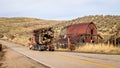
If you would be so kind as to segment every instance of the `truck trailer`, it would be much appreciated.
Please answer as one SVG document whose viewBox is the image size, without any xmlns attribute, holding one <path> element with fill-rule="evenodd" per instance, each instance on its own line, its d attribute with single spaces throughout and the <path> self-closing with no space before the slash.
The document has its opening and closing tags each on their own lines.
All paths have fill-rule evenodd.
<svg viewBox="0 0 120 68">
<path fill-rule="evenodd" d="M 29 46 L 30 50 L 34 50 L 45 51 L 45 50 L 54 51 L 54 47 L 52 43 L 53 43 L 54 34 L 54 30 L 53 32 L 52 28 L 42 28 L 34 30 L 33 29 L 32 35 L 29 39 L 30 43 L 29 42 L 30 48 Z"/>
</svg>

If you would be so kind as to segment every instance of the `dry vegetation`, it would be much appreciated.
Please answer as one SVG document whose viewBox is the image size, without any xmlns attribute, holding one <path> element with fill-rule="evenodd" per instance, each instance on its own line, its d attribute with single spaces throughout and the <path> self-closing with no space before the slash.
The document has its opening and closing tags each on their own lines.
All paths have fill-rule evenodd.
<svg viewBox="0 0 120 68">
<path fill-rule="evenodd" d="M 31 18 L 0 18 L 0 36 L 1 38 L 9 40 L 15 42 L 20 43 L 26 45 L 27 45 L 28 41 L 28 39 L 30 36 L 32 31 L 35 29 L 46 27 L 49 27 L 54 25 L 60 23 L 60 21 L 46 20 Z"/>
<path fill-rule="evenodd" d="M 102 44 L 87 44 L 83 46 L 81 46 L 74 51 L 82 52 L 93 53 L 97 53 L 110 54 L 120 54 L 120 47 L 116 47 L 112 45 L 104 44 L 100 43 Z"/>
<path fill-rule="evenodd" d="M 99 15 L 101 16 L 95 15 L 97 16 L 87 16 L 67 21 L 58 21 L 50 20 L 46 20 L 31 18 L 0 18 L 0 38 L 2 38 L 15 42 L 20 43 L 26 45 L 27 45 L 28 41 L 29 36 L 30 38 L 31 32 L 32 30 L 44 27 L 50 27 L 52 26 L 54 30 L 55 34 L 54 32 L 54 38 L 57 39 L 58 39 L 58 38 L 61 33 L 64 34 L 65 34 L 64 29 L 65 31 L 66 26 L 73 24 L 85 22 L 93 22 L 95 23 L 97 27 L 98 33 L 99 34 L 104 38 L 102 39 L 107 39 L 109 36 L 109 38 L 114 35 L 118 32 L 120 31 L 120 16 L 114 16 L 106 15 L 108 16 Z M 101 47 L 101 44 L 97 44 L 99 45 L 89 45 L 81 46 L 76 49 L 76 51 L 85 52 L 103 53 L 118 53 L 116 54 L 120 53 L 120 48 L 112 46 L 106 46 L 104 43 Z M 67 50 L 66 48 L 65 50 Z"/>
<path fill-rule="evenodd" d="M 115 34 L 119 31 L 120 31 L 120 25 L 119 27 L 120 23 L 120 16 L 115 16 L 105 15 L 107 16 L 99 15 L 100 16 L 97 15 L 95 16 L 86 16 L 79 18 L 74 19 L 69 21 L 63 22 L 63 23 L 58 25 L 57 28 L 59 29 L 57 33 L 58 33 L 65 28 L 66 28 L 66 26 L 73 24 L 87 22 L 91 22 L 95 23 L 96 27 L 97 25 L 98 34 L 99 34 L 105 39 L 107 34 L 108 37 L 110 37 Z"/>
<path fill-rule="evenodd" d="M 102 14 L 101 16 L 88 16 L 88 17 L 84 17 L 80 19 L 80 18 L 77 18 L 75 21 L 91 21 L 94 22 L 96 25 L 98 30 L 98 34 L 100 34 L 102 37 L 104 37 L 105 39 L 106 35 L 112 36 L 112 35 L 116 34 L 116 32 L 120 31 L 120 27 L 119 26 L 120 25 L 120 16 L 110 16 L 111 15 L 103 16 Z M 73 21 L 74 21 L 74 20 Z"/>
<path fill-rule="evenodd" d="M 101 44 L 97 44 L 93 45 L 89 44 L 83 46 L 77 47 L 75 51 L 82 52 L 98 53 L 115 54 L 120 54 L 120 47 L 114 47 L 113 45 L 109 46 L 106 44 L 104 44 L 104 41 L 105 42 L 116 34 L 118 34 L 117 37 L 120 37 L 120 25 L 119 27 L 120 23 L 120 16 L 114 16 L 106 15 L 108 16 L 99 15 L 101 16 L 95 15 L 97 16 L 87 16 L 79 18 L 64 22 L 63 23 L 58 25 L 57 27 L 56 25 L 57 30 L 56 31 L 56 35 L 59 36 L 61 34 L 65 34 L 66 26 L 78 23 L 87 22 L 94 22 L 96 25 L 98 32 L 98 34 L 102 36 L 103 37 L 103 41 L 101 42 L 103 42 L 102 47 Z M 68 49 L 60 49 L 62 48 L 58 49 L 58 50 L 71 51 Z"/>
<path fill-rule="evenodd" d="M 120 55 L 120 47 L 116 47 L 111 44 L 111 45 L 101 43 L 99 44 L 90 44 L 86 43 L 88 44 L 84 44 L 78 47 L 76 47 L 76 49 L 71 52 L 75 52 L 86 53 L 91 53 L 104 54 L 111 54 L 114 55 L 112 54 L 116 55 Z M 70 52 L 72 51 L 68 48 L 64 49 L 66 48 L 57 48 L 59 49 L 56 48 L 57 51 L 61 51 Z"/>
</svg>

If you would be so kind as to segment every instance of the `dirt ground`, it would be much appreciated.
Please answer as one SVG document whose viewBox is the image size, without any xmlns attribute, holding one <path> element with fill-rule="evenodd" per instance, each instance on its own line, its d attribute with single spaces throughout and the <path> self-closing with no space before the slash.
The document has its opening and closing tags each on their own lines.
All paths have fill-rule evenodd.
<svg viewBox="0 0 120 68">
<path fill-rule="evenodd" d="M 0 68 L 49 68 L 31 59 L 27 58 L 27 57 L 16 52 L 8 48 L 7 48 L 5 49 L 4 50 L 4 55 L 2 59 L 1 61 L 0 59 Z"/>
</svg>

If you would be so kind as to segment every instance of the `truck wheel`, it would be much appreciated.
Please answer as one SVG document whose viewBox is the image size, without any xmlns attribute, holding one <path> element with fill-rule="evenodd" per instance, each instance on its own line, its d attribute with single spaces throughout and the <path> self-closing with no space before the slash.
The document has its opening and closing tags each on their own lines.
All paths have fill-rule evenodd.
<svg viewBox="0 0 120 68">
<path fill-rule="evenodd" d="M 54 49 L 49 49 L 49 51 L 54 51 Z"/>
<path fill-rule="evenodd" d="M 51 49 L 47 49 L 50 51 L 51 51 Z"/>
<path fill-rule="evenodd" d="M 54 49 L 50 50 L 53 51 L 54 51 Z"/>
<path fill-rule="evenodd" d="M 33 46 L 29 49 L 34 50 L 35 50 L 35 47 Z"/>
<path fill-rule="evenodd" d="M 38 50 L 41 51 L 42 51 L 42 49 L 39 45 Z"/>
</svg>

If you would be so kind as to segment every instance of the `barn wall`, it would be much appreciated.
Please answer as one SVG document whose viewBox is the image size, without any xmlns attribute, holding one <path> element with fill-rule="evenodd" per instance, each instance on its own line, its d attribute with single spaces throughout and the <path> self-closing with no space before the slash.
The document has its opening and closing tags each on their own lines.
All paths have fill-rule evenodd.
<svg viewBox="0 0 120 68">
<path fill-rule="evenodd" d="M 80 24 L 76 24 L 68 26 L 68 28 L 66 28 L 66 31 L 65 29 L 67 37 L 62 39 L 62 38 L 58 41 L 62 42 L 67 43 L 67 39 L 70 38 L 70 42 L 73 43 L 85 43 L 98 42 L 97 38 L 98 39 L 97 35 L 98 37 L 97 33 L 97 29 L 94 23 L 78 23 Z M 64 30 L 63 32 L 65 33 Z M 92 31 L 92 32 L 91 33 L 91 31 Z M 92 41 L 91 42 L 91 40 L 92 40 Z"/>
<path fill-rule="evenodd" d="M 90 23 L 87 28 L 86 30 L 86 34 L 88 34 L 88 36 L 86 36 L 86 42 L 97 42 L 97 29 L 95 25 L 96 24 Z"/>
</svg>

